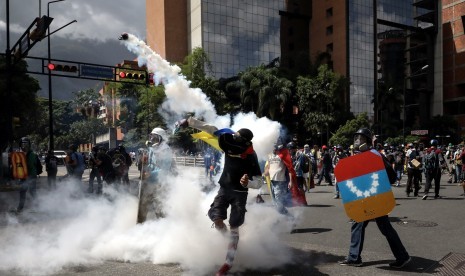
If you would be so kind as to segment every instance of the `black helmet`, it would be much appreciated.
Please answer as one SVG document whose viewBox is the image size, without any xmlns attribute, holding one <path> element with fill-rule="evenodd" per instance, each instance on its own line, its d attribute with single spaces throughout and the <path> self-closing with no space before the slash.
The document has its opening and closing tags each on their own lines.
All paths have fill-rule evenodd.
<svg viewBox="0 0 465 276">
<path fill-rule="evenodd" d="M 295 143 L 294 142 L 290 142 L 287 144 L 287 148 L 290 149 L 296 149 L 297 147 Z"/>
<path fill-rule="evenodd" d="M 370 143 L 372 140 L 372 136 L 373 138 L 371 131 L 367 128 L 361 128 L 355 132 L 354 135 L 354 136 L 357 135 L 361 135 L 365 136 L 368 140 Z"/>
<path fill-rule="evenodd" d="M 119 145 L 118 148 L 120 152 L 125 152 L 125 147 L 123 145 Z"/>
</svg>

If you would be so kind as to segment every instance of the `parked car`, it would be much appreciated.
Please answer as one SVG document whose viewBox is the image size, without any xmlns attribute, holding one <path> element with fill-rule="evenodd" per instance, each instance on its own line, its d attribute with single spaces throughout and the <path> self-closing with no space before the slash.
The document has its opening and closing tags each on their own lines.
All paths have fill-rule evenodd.
<svg viewBox="0 0 465 276">
<path fill-rule="evenodd" d="M 66 156 L 67 156 L 67 153 L 63 150 L 54 150 L 54 154 L 58 159 L 58 164 L 63 165 L 64 165 Z"/>
</svg>

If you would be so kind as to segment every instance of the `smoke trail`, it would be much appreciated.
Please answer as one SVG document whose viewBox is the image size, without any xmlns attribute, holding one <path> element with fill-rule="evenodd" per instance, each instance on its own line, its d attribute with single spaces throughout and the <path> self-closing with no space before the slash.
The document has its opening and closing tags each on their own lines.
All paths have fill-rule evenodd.
<svg viewBox="0 0 465 276">
<path fill-rule="evenodd" d="M 203 169 L 183 167 L 177 176 L 166 176 L 160 183 L 165 191 L 162 199 L 166 216 L 143 224 L 135 224 L 137 212 L 137 197 L 132 194 L 116 191 L 110 186 L 104 186 L 104 192 L 109 196 L 100 198 L 82 197 L 86 183 L 61 182 L 57 190 L 49 193 L 39 192 L 34 213 L 26 212 L 19 217 L 6 215 L 6 226 L 0 228 L 0 271 L 12 270 L 27 275 L 45 275 L 58 272 L 64 268 L 75 265 L 97 264 L 109 260 L 120 260 L 134 262 L 150 261 L 156 264 L 179 263 L 187 275 L 211 275 L 224 261 L 228 239 L 211 227 L 212 223 L 206 213 L 217 191 L 210 193 L 202 192 L 205 185 L 201 180 L 204 173 Z M 279 233 L 290 232 L 291 224 L 276 211 L 269 201 L 263 204 L 254 203 L 257 190 L 250 190 L 245 223 L 240 229 L 240 240 L 233 270 L 256 269 L 272 269 L 291 262 L 292 256 L 288 247 L 278 239 Z M 168 118 L 173 122 L 185 113 L 194 111 L 204 117 L 207 121 L 219 127 L 229 127 L 229 118 L 217 116 L 211 103 L 201 90 L 189 88 L 189 83 L 180 73 L 179 67 L 170 64 L 148 48 L 145 44 L 130 34 L 129 39 L 124 42 L 132 52 L 138 55 L 138 60 L 155 73 L 156 79 L 165 85 L 167 98 L 163 108 L 178 118 Z M 257 118 L 253 113 L 236 115 L 232 129 L 247 127 L 254 132 L 253 143 L 259 157 L 265 160 L 279 134 L 280 125 L 265 118 Z M 298 218 L 300 210 L 293 208 L 292 213 Z"/>
</svg>

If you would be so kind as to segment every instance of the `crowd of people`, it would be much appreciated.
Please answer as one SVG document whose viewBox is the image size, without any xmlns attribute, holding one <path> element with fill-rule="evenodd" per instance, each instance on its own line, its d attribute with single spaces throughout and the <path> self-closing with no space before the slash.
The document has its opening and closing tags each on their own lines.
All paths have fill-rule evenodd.
<svg viewBox="0 0 465 276">
<path fill-rule="evenodd" d="M 264 178 L 269 178 L 269 186 L 273 202 L 278 212 L 293 219 L 287 207 L 306 205 L 305 193 L 325 182 L 329 186 L 334 186 L 334 199 L 340 198 L 340 192 L 334 170 L 340 160 L 365 151 L 374 151 L 382 157 L 385 163 L 385 168 L 391 185 L 400 187 L 402 178 L 406 176 L 405 189 L 406 196 L 419 196 L 424 182 L 422 200 L 428 199 L 430 189 L 434 183 L 434 199 L 440 198 L 440 182 L 442 174 L 449 174 L 448 183 L 463 183 L 465 178 L 465 148 L 463 144 L 442 146 L 433 138 L 427 145 L 419 142 L 397 147 L 377 142 L 370 130 L 363 128 L 354 133 L 354 143 L 348 147 L 337 146 L 315 145 L 311 148 L 307 143 L 300 150 L 295 140 L 286 144 L 278 140 L 263 167 L 259 163 L 252 144 L 253 134 L 249 129 L 244 128 L 237 131 L 218 129 L 192 117 L 179 123 L 182 127 L 190 127 L 210 133 L 218 137 L 219 145 L 224 154 L 224 167 L 219 169 L 219 153 L 208 149 L 203 156 L 205 164 L 205 176 L 211 179 L 214 174 L 221 174 L 218 181 L 220 188 L 208 212 L 214 228 L 226 233 L 227 227 L 224 221 L 228 218 L 227 211 L 231 206 L 229 218 L 230 245 L 235 249 L 233 253 L 228 252 L 225 263 L 219 271 L 226 272 L 231 268 L 239 238 L 239 227 L 244 223 L 248 188 L 261 188 Z M 140 196 L 140 201 L 153 203 L 154 194 L 159 192 L 156 185 L 149 185 L 159 182 L 165 173 L 176 174 L 175 165 L 172 158 L 173 154 L 168 144 L 168 134 L 163 128 L 154 128 L 150 134 L 146 146 L 138 152 L 136 159 L 145 188 Z M 88 167 L 90 171 L 88 193 L 102 194 L 103 183 L 129 185 L 128 169 L 135 158 L 121 145 L 113 149 L 94 146 L 89 156 Z M 20 179 L 21 186 L 18 212 L 23 211 L 27 190 L 34 199 L 36 193 L 36 176 L 41 173 L 41 164 L 36 162 L 37 157 L 30 149 L 30 140 L 26 137 L 21 139 L 20 146 L 23 155 L 10 158 L 24 163 L 17 167 L 26 166 L 28 173 L 22 175 Z M 398 235 L 392 226 L 386 214 L 375 219 L 376 224 L 387 240 L 396 259 L 390 266 L 396 268 L 402 268 L 411 260 Z M 351 229 L 351 242 L 348 256 L 340 265 L 362 266 L 361 256 L 365 229 L 369 221 L 353 222 Z M 70 178 L 80 182 L 86 166 L 83 156 L 74 144 L 69 146 L 65 163 L 67 174 Z M 45 159 L 45 167 L 48 177 L 49 189 L 55 189 L 56 182 L 58 158 L 49 150 Z M 149 206 L 144 204 L 139 206 L 138 223 L 146 220 Z M 158 205 L 157 216 L 163 216 L 162 203 Z M 259 193 L 257 203 L 264 202 Z M 21 171 L 16 171 L 16 175 L 21 175 Z"/>
</svg>

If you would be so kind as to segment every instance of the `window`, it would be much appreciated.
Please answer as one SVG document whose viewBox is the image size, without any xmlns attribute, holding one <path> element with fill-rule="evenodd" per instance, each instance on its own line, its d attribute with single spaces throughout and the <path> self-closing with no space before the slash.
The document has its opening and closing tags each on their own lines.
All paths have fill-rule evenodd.
<svg viewBox="0 0 465 276">
<path fill-rule="evenodd" d="M 333 8 L 328 8 L 326 11 L 326 17 L 328 18 L 333 16 Z"/>
<path fill-rule="evenodd" d="M 333 26 L 331 25 L 327 27 L 326 30 L 326 35 L 331 35 L 333 32 Z"/>
<path fill-rule="evenodd" d="M 326 52 L 331 53 L 333 52 L 333 43 L 329 43 L 331 44 L 327 44 L 326 47 Z"/>
</svg>

